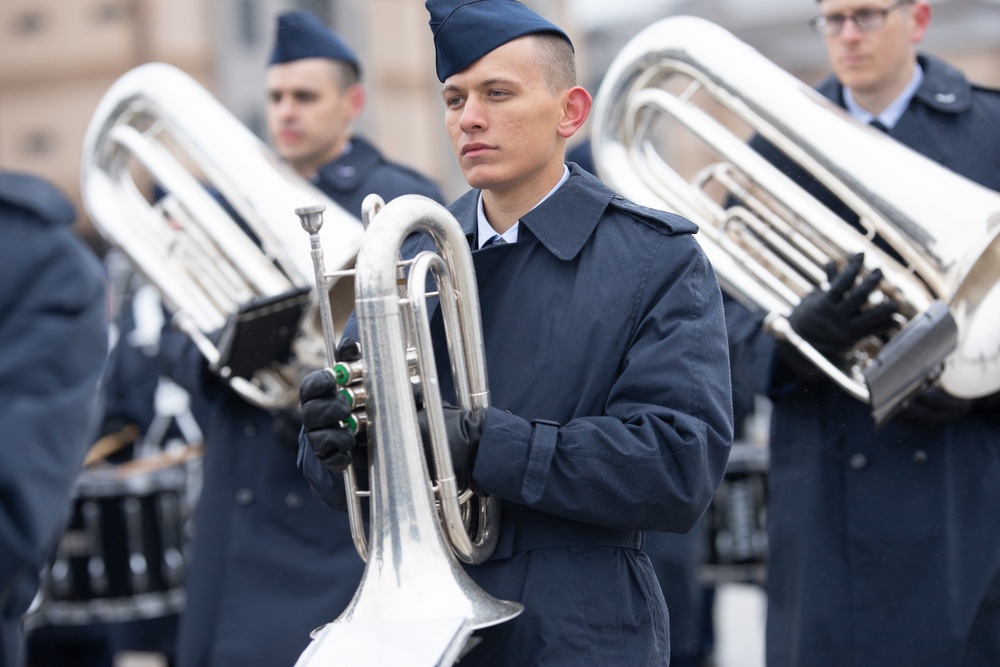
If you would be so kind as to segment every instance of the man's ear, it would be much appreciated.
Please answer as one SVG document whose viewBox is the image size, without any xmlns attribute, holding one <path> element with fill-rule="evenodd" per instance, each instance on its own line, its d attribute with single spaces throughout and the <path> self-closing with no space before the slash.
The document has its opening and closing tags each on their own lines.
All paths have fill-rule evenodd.
<svg viewBox="0 0 1000 667">
<path fill-rule="evenodd" d="M 918 1 L 913 8 L 912 12 L 913 22 L 911 37 L 911 41 L 914 45 L 920 43 L 926 34 L 928 29 L 931 17 L 931 7 L 928 2 Z"/>
<path fill-rule="evenodd" d="M 584 123 L 588 117 L 593 103 L 591 96 L 585 89 L 578 85 L 566 91 L 563 106 L 563 114 L 558 127 L 559 136 L 566 139 L 572 136 Z"/>
<path fill-rule="evenodd" d="M 355 83 L 348 88 L 345 93 L 350 109 L 349 113 L 351 121 L 355 120 L 363 111 L 366 100 L 366 92 L 364 86 L 359 83 Z"/>
</svg>

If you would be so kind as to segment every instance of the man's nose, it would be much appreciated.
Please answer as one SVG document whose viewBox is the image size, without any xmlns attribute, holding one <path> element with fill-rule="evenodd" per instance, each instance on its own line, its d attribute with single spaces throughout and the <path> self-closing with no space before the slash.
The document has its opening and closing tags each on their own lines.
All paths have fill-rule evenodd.
<svg viewBox="0 0 1000 667">
<path fill-rule="evenodd" d="M 861 38 L 862 33 L 858 27 L 853 16 L 849 16 L 845 18 L 838 37 L 841 41 L 855 41 Z"/>
<path fill-rule="evenodd" d="M 294 100 L 290 97 L 282 97 L 273 102 L 274 110 L 279 117 L 284 118 L 291 116 L 295 113 L 295 105 Z"/>
<path fill-rule="evenodd" d="M 485 110 L 484 105 L 477 100 L 468 98 L 463 106 L 460 122 L 460 128 L 465 132 L 481 128 L 485 126 Z"/>
</svg>

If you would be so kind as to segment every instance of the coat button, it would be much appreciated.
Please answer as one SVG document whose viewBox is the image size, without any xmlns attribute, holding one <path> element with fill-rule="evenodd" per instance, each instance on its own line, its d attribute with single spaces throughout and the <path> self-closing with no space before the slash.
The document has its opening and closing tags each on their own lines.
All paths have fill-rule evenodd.
<svg viewBox="0 0 1000 667">
<path fill-rule="evenodd" d="M 255 497 L 254 492 L 250 489 L 244 488 L 238 490 L 235 495 L 235 499 L 238 504 L 242 506 L 248 506 L 254 502 Z"/>
<path fill-rule="evenodd" d="M 257 435 L 258 431 L 257 427 L 252 424 L 247 424 L 244 429 L 245 436 L 249 437 L 253 437 Z"/>
<path fill-rule="evenodd" d="M 291 492 L 286 495 L 285 499 L 285 503 L 288 508 L 293 509 L 297 509 L 303 506 L 304 502 L 303 496 L 295 492 Z"/>
<path fill-rule="evenodd" d="M 850 456 L 849 463 L 850 467 L 856 470 L 859 470 L 863 468 L 867 465 L 867 458 L 864 454 L 858 453 Z"/>
<path fill-rule="evenodd" d="M 924 464 L 929 460 L 929 456 L 925 450 L 917 449 L 913 454 L 912 458 L 914 463 L 919 464 Z"/>
</svg>

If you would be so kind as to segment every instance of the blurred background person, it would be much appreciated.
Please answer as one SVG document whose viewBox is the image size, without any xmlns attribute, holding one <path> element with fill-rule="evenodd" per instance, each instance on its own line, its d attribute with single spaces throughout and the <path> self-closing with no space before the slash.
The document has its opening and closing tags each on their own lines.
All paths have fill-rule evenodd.
<svg viewBox="0 0 1000 667">
<path fill-rule="evenodd" d="M 867 404 L 852 398 L 790 348 L 761 335 L 742 338 L 735 364 L 750 364 L 773 401 L 769 508 L 769 567 L 766 648 L 769 667 L 870 665 L 983 666 L 1000 664 L 1000 516 L 989 508 L 1000 507 L 1000 490 L 993 481 L 1000 472 L 1000 427 L 993 399 L 958 400 L 932 388 L 916 396 L 896 418 L 876 432 Z M 833 75 L 818 86 L 819 92 L 863 122 L 871 122 L 893 138 L 954 171 L 995 191 L 1000 188 L 1000 92 L 969 83 L 962 73 L 939 58 L 916 51 L 930 26 L 931 8 L 924 0 L 821 0 L 812 25 L 825 42 Z M 830 287 L 805 297 L 789 318 L 793 329 L 834 362 L 864 337 L 888 331 L 896 305 L 890 301 L 868 309 L 866 300 L 881 275 L 859 280 L 860 256 L 830 271 Z M 858 217 L 772 145 L 756 137 L 751 143 L 775 165 L 854 225 Z M 887 165 L 886 178 L 907 178 Z"/>
<path fill-rule="evenodd" d="M 210 372 L 206 362 L 190 338 L 175 332 L 164 332 L 160 355 L 162 372 L 189 391 L 205 436 L 204 481 L 194 518 L 195 532 L 186 603 L 178 633 L 178 666 L 204 667 L 292 665 L 309 642 L 309 632 L 336 617 L 353 597 L 364 564 L 355 550 L 347 518 L 325 509 L 313 497 L 295 462 L 300 418 L 295 410 L 276 412 L 250 404 Z M 267 124 L 276 152 L 351 214 L 359 217 L 362 199 L 373 191 L 388 201 L 402 194 L 416 193 L 442 200 L 436 184 L 412 170 L 384 159 L 370 142 L 350 131 L 365 102 L 359 59 L 343 39 L 314 16 L 304 12 L 286 12 L 276 18 L 273 49 L 266 70 Z"/>
<path fill-rule="evenodd" d="M 64 526 L 73 482 L 96 431 L 98 387 L 108 348 L 104 276 L 95 257 L 69 227 L 77 215 L 69 200 L 46 180 L 23 173 L 0 171 L 0 261 L 5 278 L 0 289 L 0 424 L 4 463 L 0 468 L 0 664 L 11 667 L 22 664 L 22 638 L 20 624 L 39 587 L 39 573 Z"/>
</svg>

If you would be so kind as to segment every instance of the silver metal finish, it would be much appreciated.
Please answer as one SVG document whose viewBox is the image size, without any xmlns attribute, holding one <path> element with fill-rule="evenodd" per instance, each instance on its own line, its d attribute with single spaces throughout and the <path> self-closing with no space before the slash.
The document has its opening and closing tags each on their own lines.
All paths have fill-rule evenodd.
<svg viewBox="0 0 1000 667">
<path fill-rule="evenodd" d="M 105 94 L 93 115 L 84 141 L 81 182 L 84 204 L 98 231 L 127 257 L 135 270 L 158 289 L 177 326 L 189 334 L 212 366 L 220 362 L 220 350 L 207 334 L 220 330 L 242 305 L 312 285 L 311 257 L 302 245 L 294 208 L 322 204 L 328 214 L 325 235 L 329 266 L 351 268 L 364 231 L 360 222 L 286 165 L 200 85 L 178 69 L 160 62 L 136 67 L 117 80 Z M 216 368 L 245 399 L 266 408 L 294 405 L 303 371 L 327 365 L 318 313 L 320 300 L 314 292 L 292 344 L 294 362 L 285 365 L 273 364 L 241 377 Z M 143 192 L 156 185 L 165 195 L 153 203 Z M 350 313 L 350 299 L 345 300 L 349 308 L 339 314 L 344 321 Z M 219 202 L 222 198 L 231 206 L 232 212 Z"/>
<path fill-rule="evenodd" d="M 444 433 L 444 421 L 426 305 L 427 275 L 434 274 L 445 320 L 458 403 L 465 408 L 486 408 L 489 402 L 478 295 L 471 255 L 461 226 L 445 208 L 425 197 L 409 194 L 385 204 L 374 200 L 365 216 L 370 221 L 357 259 L 355 307 L 362 353 L 368 422 L 371 529 L 364 575 L 352 602 L 340 617 L 316 632 L 312 643 L 297 662 L 300 667 L 337 664 L 370 665 L 410 664 L 447 665 L 455 661 L 467 646 L 475 629 L 498 624 L 516 616 L 524 609 L 519 603 L 494 599 L 470 580 L 457 558 L 473 562 L 483 561 L 494 551 L 499 523 L 499 501 L 477 496 L 484 505 L 485 526 L 469 537 L 460 515 L 451 459 Z M 439 253 L 421 252 L 411 267 L 404 298 L 398 293 L 399 254 L 403 241 L 413 232 L 424 232 L 432 238 Z M 419 428 L 411 374 L 412 343 L 416 348 L 416 365 L 430 427 L 436 482 L 429 475 Z"/>
<path fill-rule="evenodd" d="M 595 100 L 592 141 L 596 168 L 604 181 L 638 203 L 682 214 L 700 225 L 699 239 L 725 290 L 749 306 L 766 312 L 765 325 L 776 337 L 786 339 L 857 399 L 871 403 L 870 380 L 864 373 L 888 342 L 873 337 L 860 342 L 840 366 L 831 363 L 790 330 L 786 318 L 804 295 L 827 282 L 823 267 L 830 261 L 840 264 L 857 251 L 866 254 L 863 275 L 879 267 L 885 276 L 874 298 L 890 297 L 901 304 L 899 323 L 902 329 L 938 302 L 945 302 L 959 332 L 954 346 L 942 355 L 922 385 L 908 388 L 911 393 L 932 381 L 954 396 L 970 399 L 1000 390 L 1000 329 L 994 324 L 1000 306 L 1000 245 L 996 240 L 1000 219 L 1000 195 L 946 169 L 883 134 L 850 118 L 845 112 L 720 27 L 695 17 L 673 17 L 657 22 L 636 35 L 613 61 Z M 717 118 L 727 114 L 766 138 L 813 175 L 858 214 L 866 233 L 859 233 L 767 162 Z M 715 160 L 685 178 L 663 153 L 693 138 L 692 145 Z M 881 419 L 910 395 L 896 394 L 877 410 Z M 896 259 L 872 242 L 877 234 L 902 259 Z M 725 208 L 722 204 L 731 194 L 744 205 Z"/>
</svg>

